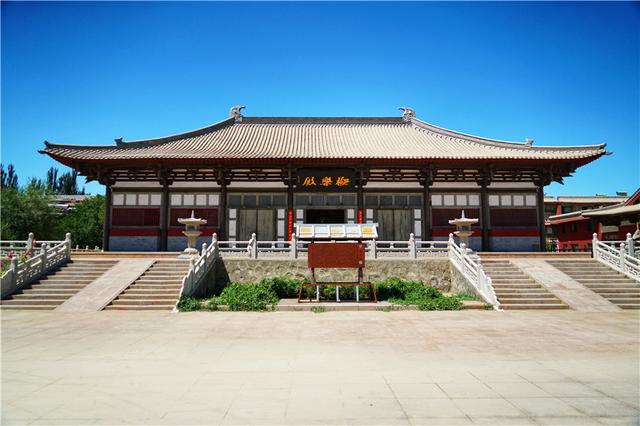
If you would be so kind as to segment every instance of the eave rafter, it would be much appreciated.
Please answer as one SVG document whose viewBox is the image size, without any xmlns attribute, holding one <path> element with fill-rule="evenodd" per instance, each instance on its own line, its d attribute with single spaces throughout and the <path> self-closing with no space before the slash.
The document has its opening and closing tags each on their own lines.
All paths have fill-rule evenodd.
<svg viewBox="0 0 640 426">
<path fill-rule="evenodd" d="M 448 164 L 432 164 L 413 167 L 409 166 L 379 166 L 374 167 L 357 164 L 347 166 L 356 171 L 364 184 L 371 182 L 416 182 L 427 186 L 437 182 L 474 182 L 480 185 L 488 185 L 493 182 L 532 182 L 540 187 L 555 182 L 563 183 L 563 178 L 571 175 L 579 165 L 574 163 L 555 163 L 544 165 L 488 164 L 479 166 Z M 286 186 L 290 182 L 295 183 L 297 169 L 310 166 L 293 164 L 283 165 L 217 165 L 213 166 L 193 165 L 112 165 L 78 163 L 72 166 L 83 176 L 87 177 L 87 182 L 96 181 L 106 185 L 121 181 L 150 181 L 170 184 L 174 182 L 227 182 L 283 182 Z"/>
</svg>

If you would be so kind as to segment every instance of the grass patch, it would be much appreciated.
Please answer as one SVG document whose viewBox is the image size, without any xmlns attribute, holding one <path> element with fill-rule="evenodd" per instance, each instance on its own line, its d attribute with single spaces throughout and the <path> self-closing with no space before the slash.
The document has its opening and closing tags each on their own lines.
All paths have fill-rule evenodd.
<svg viewBox="0 0 640 426">
<path fill-rule="evenodd" d="M 445 296 L 438 290 L 433 287 L 425 285 L 422 281 L 412 280 L 406 280 L 395 277 L 391 277 L 383 281 L 376 283 L 376 288 L 378 300 L 386 300 L 389 302 L 400 305 L 416 305 L 419 310 L 459 310 L 462 306 L 460 296 Z"/>
<path fill-rule="evenodd" d="M 198 298 L 192 297 L 181 296 L 181 297 L 177 305 L 177 309 L 181 312 L 190 312 L 202 310 L 202 304 L 203 300 Z"/>
<path fill-rule="evenodd" d="M 316 313 L 316 314 L 323 313 L 327 312 L 327 309 L 325 307 L 319 306 L 315 306 L 311 308 L 311 312 Z"/>
<path fill-rule="evenodd" d="M 272 287 L 267 283 L 260 282 L 256 284 L 248 284 L 232 283 L 225 287 L 219 297 L 213 298 L 209 302 L 218 305 L 227 305 L 229 310 L 234 311 L 260 311 L 273 310 L 279 301 L 279 297 Z"/>
<path fill-rule="evenodd" d="M 206 299 L 182 296 L 177 306 L 179 311 L 186 312 L 205 310 L 210 311 L 218 311 L 221 305 L 225 305 L 230 311 L 273 311 L 281 298 L 297 298 L 299 287 L 303 283 L 302 279 L 282 277 L 275 277 L 261 280 L 257 283 L 230 283 L 223 289 L 219 295 Z M 392 277 L 382 281 L 375 283 L 378 300 L 385 301 L 398 305 L 415 305 L 421 310 L 461 310 L 463 300 L 478 300 L 474 295 L 464 293 L 451 296 L 446 296 L 436 289 L 417 280 L 406 280 L 396 277 Z M 341 287 L 340 292 L 341 300 L 355 299 L 355 287 Z M 335 287 L 323 286 L 320 290 L 321 297 L 330 300 L 335 300 Z M 315 297 L 315 287 L 305 287 L 303 297 Z M 360 287 L 360 298 L 365 299 L 370 298 L 369 289 L 365 287 Z M 321 313 L 326 312 L 326 308 L 317 306 L 310 309 L 315 313 Z M 381 309 L 386 312 L 398 310 L 398 307 L 389 306 Z"/>
</svg>

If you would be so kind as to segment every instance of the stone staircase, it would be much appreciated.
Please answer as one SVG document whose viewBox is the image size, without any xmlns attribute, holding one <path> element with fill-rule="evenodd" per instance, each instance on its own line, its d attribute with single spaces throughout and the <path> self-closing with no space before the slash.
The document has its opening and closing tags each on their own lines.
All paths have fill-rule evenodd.
<svg viewBox="0 0 640 426">
<path fill-rule="evenodd" d="M 104 309 L 111 310 L 172 310 L 176 304 L 182 284 L 182 280 L 188 271 L 189 263 L 187 260 L 158 260 L 143 274 Z"/>
<path fill-rule="evenodd" d="M 50 310 L 54 309 L 103 274 L 118 262 L 114 260 L 73 260 L 64 265 L 14 294 L 9 299 L 1 301 L 2 310 L 11 309 L 29 309 Z"/>
<path fill-rule="evenodd" d="M 494 289 L 502 309 L 508 310 L 519 309 L 568 309 L 568 306 L 545 288 L 507 260 L 487 260 L 482 262 L 486 274 L 491 277 Z"/>
<path fill-rule="evenodd" d="M 548 261 L 548 263 L 599 295 L 623 309 L 640 309 L 640 284 L 630 278 L 595 260 L 552 261 Z"/>
</svg>

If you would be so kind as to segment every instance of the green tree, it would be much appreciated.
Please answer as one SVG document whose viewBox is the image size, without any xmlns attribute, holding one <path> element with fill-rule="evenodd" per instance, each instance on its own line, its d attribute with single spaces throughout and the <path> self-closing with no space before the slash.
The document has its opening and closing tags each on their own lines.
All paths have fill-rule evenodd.
<svg viewBox="0 0 640 426">
<path fill-rule="evenodd" d="M 58 172 L 58 168 L 52 167 L 47 171 L 46 186 L 47 192 L 50 194 L 57 193 L 58 191 L 58 180 L 57 176 Z"/>
<path fill-rule="evenodd" d="M 78 245 L 82 247 L 89 246 L 89 247 L 102 246 L 105 201 L 105 197 L 101 195 L 94 196 L 96 197 L 91 197 L 76 205 L 68 214 L 63 217 L 61 227 L 64 233 L 71 232 L 73 246 Z"/>
<path fill-rule="evenodd" d="M 14 188 L 14 189 L 18 187 L 18 177 L 15 171 L 13 164 L 9 164 L 6 173 L 2 164 L 0 164 L 0 184 L 2 188 Z"/>
<path fill-rule="evenodd" d="M 2 239 L 13 240 L 11 239 L 27 240 L 29 232 L 33 232 L 38 240 L 60 239 L 60 214 L 52 204 L 50 197 L 46 195 L 45 190 L 35 187 L 28 187 L 23 189 L 7 187 L 2 189 L 0 202 L 2 207 L 1 234 Z"/>
</svg>

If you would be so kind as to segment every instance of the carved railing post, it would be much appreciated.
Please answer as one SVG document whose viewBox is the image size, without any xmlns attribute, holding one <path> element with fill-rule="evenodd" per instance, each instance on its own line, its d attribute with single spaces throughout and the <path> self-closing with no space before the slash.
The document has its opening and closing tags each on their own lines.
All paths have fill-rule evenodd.
<svg viewBox="0 0 640 426">
<path fill-rule="evenodd" d="M 297 245 L 298 241 L 296 235 L 292 233 L 291 237 L 290 248 L 290 256 L 293 260 L 298 258 L 298 249 Z"/>
<path fill-rule="evenodd" d="M 216 257 L 216 258 L 220 255 L 218 242 L 218 238 L 217 233 L 213 233 L 212 237 L 212 241 L 214 257 Z"/>
<path fill-rule="evenodd" d="M 41 264 L 41 274 L 45 273 L 47 269 L 47 256 L 48 248 L 46 243 L 42 243 L 41 248 L 41 252 L 40 256 L 42 257 Z"/>
<path fill-rule="evenodd" d="M 71 233 L 66 233 L 65 236 L 65 256 L 67 260 L 69 260 L 71 256 L 71 241 L 72 243 L 71 237 Z"/>
<path fill-rule="evenodd" d="M 31 253 L 33 256 L 33 249 L 34 235 L 31 231 L 28 235 L 28 238 L 26 244 L 25 249 L 27 253 Z"/>
<path fill-rule="evenodd" d="M 250 254 L 250 258 L 255 259 L 257 259 L 258 255 L 258 247 L 256 235 L 257 234 L 253 233 L 252 232 L 251 237 L 249 244 Z"/>
<path fill-rule="evenodd" d="M 373 259 L 377 259 L 377 241 L 376 239 L 372 239 L 370 243 L 371 245 L 371 255 Z"/>
<path fill-rule="evenodd" d="M 13 257 L 11 260 L 11 268 L 10 266 L 11 272 L 11 285 L 13 289 L 17 286 L 18 270 L 18 265 L 17 258 Z"/>
<path fill-rule="evenodd" d="M 631 233 L 627 233 L 626 236 L 626 243 L 627 249 L 629 256 L 635 257 L 634 256 L 635 248 L 635 244 L 633 239 Z"/>
<path fill-rule="evenodd" d="M 415 238 L 414 233 L 410 233 L 409 244 L 409 254 L 411 259 L 416 259 L 417 257 L 417 251 Z"/>
<path fill-rule="evenodd" d="M 623 243 L 620 244 L 619 253 L 619 265 L 623 273 L 625 272 L 625 260 L 624 258 L 626 253 L 625 244 Z"/>
<path fill-rule="evenodd" d="M 598 242 L 597 233 L 593 233 L 592 236 L 592 256 L 594 259 L 598 259 L 598 245 L 597 247 Z"/>
</svg>

